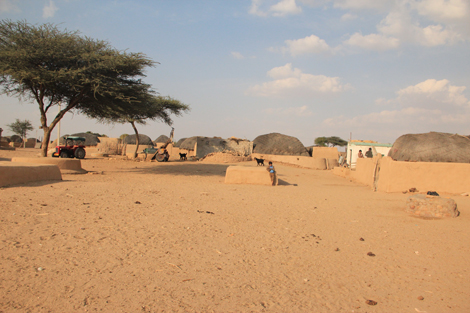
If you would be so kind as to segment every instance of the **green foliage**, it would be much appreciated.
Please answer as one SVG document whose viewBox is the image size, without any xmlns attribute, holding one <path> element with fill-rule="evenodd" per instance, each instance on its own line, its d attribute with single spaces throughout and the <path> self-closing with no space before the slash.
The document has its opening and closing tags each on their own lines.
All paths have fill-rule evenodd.
<svg viewBox="0 0 470 313">
<path fill-rule="evenodd" d="M 18 119 L 15 119 L 17 120 L 13 123 L 7 125 L 13 133 L 17 134 L 23 138 L 23 141 L 27 136 L 28 132 L 33 130 L 34 128 L 29 120 L 26 120 L 22 121 Z"/>
<path fill-rule="evenodd" d="M 327 146 L 327 138 L 325 137 L 317 137 L 314 142 L 317 146 Z"/>
<path fill-rule="evenodd" d="M 332 145 L 333 147 L 336 146 L 345 146 L 349 143 L 339 137 L 333 136 L 326 139 L 328 139 L 328 143 Z"/>
<path fill-rule="evenodd" d="M 321 146 L 329 146 L 331 145 L 332 147 L 337 146 L 345 146 L 349 143 L 339 137 L 335 136 L 330 136 L 332 137 L 317 137 L 314 142 L 315 142 L 316 145 Z"/>
<path fill-rule="evenodd" d="M 130 135 L 126 134 L 122 134 L 119 138 L 122 140 L 125 140 L 123 139 Z"/>
<path fill-rule="evenodd" d="M 116 50 L 104 41 L 84 37 L 75 31 L 60 30 L 52 24 L 32 25 L 24 21 L 13 22 L 4 19 L 0 24 L 0 83 L 3 93 L 21 98 L 32 99 L 38 103 L 41 115 L 41 127 L 44 131 L 44 137 L 42 155 L 46 153 L 51 131 L 64 115 L 71 110 L 94 117 L 111 116 L 115 118 L 126 115 L 138 119 L 148 118 L 147 112 L 141 113 L 142 103 L 155 94 L 150 85 L 143 83 L 144 71 L 147 67 L 157 64 L 141 53 L 130 53 Z M 48 126 L 46 115 L 51 108 L 61 104 L 61 109 Z"/>
</svg>

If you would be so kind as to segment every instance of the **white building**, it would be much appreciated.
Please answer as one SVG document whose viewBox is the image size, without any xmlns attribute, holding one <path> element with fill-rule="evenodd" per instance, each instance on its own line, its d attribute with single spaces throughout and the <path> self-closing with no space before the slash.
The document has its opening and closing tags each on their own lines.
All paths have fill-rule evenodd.
<svg viewBox="0 0 470 313">
<path fill-rule="evenodd" d="M 351 168 L 355 168 L 358 156 L 359 150 L 363 150 L 362 151 L 364 158 L 367 151 L 371 148 L 374 156 L 378 154 L 381 154 L 386 157 L 393 144 L 384 144 L 375 142 L 359 141 L 348 141 L 346 161 Z"/>
</svg>

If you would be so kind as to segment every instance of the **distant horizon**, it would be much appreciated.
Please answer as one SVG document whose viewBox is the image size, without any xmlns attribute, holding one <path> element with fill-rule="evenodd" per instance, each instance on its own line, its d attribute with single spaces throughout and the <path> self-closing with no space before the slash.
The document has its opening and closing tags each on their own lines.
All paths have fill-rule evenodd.
<svg viewBox="0 0 470 313">
<path fill-rule="evenodd" d="M 312 146 L 316 137 L 337 136 L 345 140 L 353 139 L 392 143 L 401 135 L 434 131 L 470 135 L 470 63 L 467 58 L 470 47 L 470 2 L 463 0 L 381 0 L 289 0 L 193 1 L 182 2 L 166 1 L 59 0 L 31 1 L 0 0 L 0 19 L 24 20 L 32 24 L 53 23 L 61 29 L 77 30 L 84 36 L 107 41 L 116 49 L 143 53 L 159 64 L 154 68 L 149 68 L 144 79 L 162 96 L 170 96 L 191 106 L 191 112 L 174 118 L 175 138 L 196 136 L 228 138 L 232 136 L 252 140 L 262 134 L 279 133 L 298 138 L 306 146 Z M 17 118 L 31 120 L 35 129 L 31 134 L 35 138 L 43 135 L 39 128 L 39 110 L 34 101 L 0 95 L 0 124 L 5 136 L 12 135 L 7 126 Z M 90 131 L 113 137 L 134 133 L 132 127 L 126 124 L 104 125 L 78 114 L 67 113 L 61 123 L 61 135 Z M 139 132 L 153 138 L 169 134 L 171 127 L 160 122 L 149 121 L 147 125 L 137 125 Z M 53 107 L 48 119 L 52 119 L 58 108 Z M 57 129 L 53 129 L 51 140 L 57 137 Z"/>
</svg>

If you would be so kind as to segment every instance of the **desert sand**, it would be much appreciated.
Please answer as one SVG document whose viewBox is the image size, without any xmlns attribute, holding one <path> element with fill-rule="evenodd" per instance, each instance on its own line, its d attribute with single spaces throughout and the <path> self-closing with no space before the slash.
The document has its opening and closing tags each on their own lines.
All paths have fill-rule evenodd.
<svg viewBox="0 0 470 313">
<path fill-rule="evenodd" d="M 89 174 L 63 174 L 63 181 L 49 181 L 0 188 L 0 289 L 0 312 L 355 312 L 470 312 L 470 198 L 459 195 L 441 195 L 455 199 L 461 215 L 454 219 L 429 220 L 412 217 L 403 212 L 408 194 L 376 192 L 331 173 L 275 164 L 280 180 L 280 186 L 230 185 L 224 183 L 225 170 L 230 163 L 182 162 L 155 163 L 91 158 L 82 161 L 82 166 Z M 0 160 L 7 161 L 15 156 L 31 156 L 38 153 L 33 148 L 14 151 L 0 150 Z M 242 166 L 257 166 L 255 161 L 235 164 Z"/>
</svg>

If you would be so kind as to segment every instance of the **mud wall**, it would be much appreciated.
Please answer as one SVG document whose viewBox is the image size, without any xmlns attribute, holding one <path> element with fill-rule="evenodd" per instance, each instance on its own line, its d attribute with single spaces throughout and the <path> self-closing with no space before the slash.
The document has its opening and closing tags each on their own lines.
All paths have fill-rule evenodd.
<svg viewBox="0 0 470 313">
<path fill-rule="evenodd" d="M 285 163 L 295 165 L 301 167 L 319 170 L 331 169 L 335 166 L 337 166 L 337 159 L 314 158 L 309 156 L 297 156 L 281 155 L 277 155 L 263 154 L 253 153 L 252 155 L 253 161 L 255 157 L 258 158 L 265 159 L 265 165 L 267 165 L 269 161 L 281 163 Z"/>
<path fill-rule="evenodd" d="M 470 164 L 464 163 L 419 162 L 413 162 L 395 161 L 389 157 L 375 157 L 371 159 L 358 159 L 356 170 L 340 168 L 334 168 L 333 173 L 342 177 L 348 178 L 375 189 L 374 183 L 376 187 L 376 190 L 386 192 L 403 192 L 415 187 L 419 192 L 435 191 L 439 193 L 443 193 L 460 194 L 466 192 L 470 192 Z M 376 164 L 378 168 L 375 181 L 374 178 Z"/>
<path fill-rule="evenodd" d="M 339 157 L 339 153 L 336 147 L 312 147 L 312 158 L 317 158 L 334 159 L 338 159 Z"/>
<path fill-rule="evenodd" d="M 61 173 L 57 165 L 41 164 L 22 163 L 10 162 L 0 162 L 0 186 L 14 185 L 37 181 L 62 180 Z"/>
<path fill-rule="evenodd" d="M 389 157 L 384 157 L 380 162 L 380 169 L 377 186 L 379 191 L 392 192 L 401 192 L 412 188 L 416 188 L 420 191 L 436 191 L 438 192 L 459 194 L 470 191 L 470 164 L 466 163 L 419 162 L 413 162 L 395 161 Z"/>
</svg>

